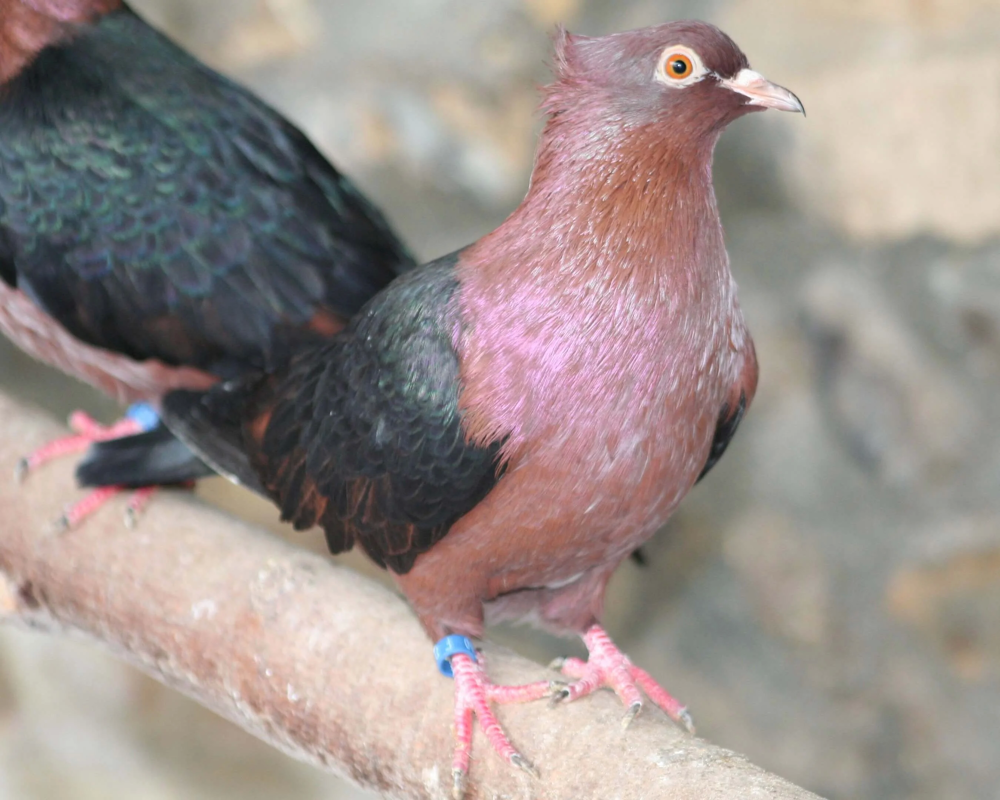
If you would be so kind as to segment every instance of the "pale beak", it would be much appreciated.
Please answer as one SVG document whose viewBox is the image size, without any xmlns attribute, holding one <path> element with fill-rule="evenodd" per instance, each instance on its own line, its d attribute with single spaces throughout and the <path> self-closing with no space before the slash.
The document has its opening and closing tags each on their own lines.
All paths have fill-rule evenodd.
<svg viewBox="0 0 1000 800">
<path fill-rule="evenodd" d="M 782 87 L 770 82 L 757 72 L 748 68 L 744 68 L 731 79 L 720 79 L 721 85 L 733 91 L 749 98 L 748 105 L 755 105 L 784 111 L 805 113 L 803 105 L 793 93 Z"/>
</svg>

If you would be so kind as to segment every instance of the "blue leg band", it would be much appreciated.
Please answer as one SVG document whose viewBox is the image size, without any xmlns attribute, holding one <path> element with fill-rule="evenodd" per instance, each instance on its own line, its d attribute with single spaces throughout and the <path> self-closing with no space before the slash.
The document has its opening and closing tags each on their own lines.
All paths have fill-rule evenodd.
<svg viewBox="0 0 1000 800">
<path fill-rule="evenodd" d="M 469 656 L 473 662 L 477 662 L 476 652 L 472 642 L 468 637 L 453 634 L 443 638 L 434 646 L 433 655 L 441 673 L 451 679 L 454 675 L 450 661 L 451 657 L 460 653 Z"/>
<path fill-rule="evenodd" d="M 125 417 L 136 422 L 141 426 L 143 431 L 149 431 L 157 427 L 160 421 L 158 414 L 150 404 L 146 403 L 136 403 L 128 407 Z"/>
</svg>

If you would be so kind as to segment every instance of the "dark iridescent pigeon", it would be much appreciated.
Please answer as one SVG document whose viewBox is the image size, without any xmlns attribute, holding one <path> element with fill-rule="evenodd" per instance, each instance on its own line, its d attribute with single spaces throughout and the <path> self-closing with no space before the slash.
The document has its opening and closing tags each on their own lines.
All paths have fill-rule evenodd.
<svg viewBox="0 0 1000 800">
<path fill-rule="evenodd" d="M 381 214 L 292 125 L 250 93 L 199 63 L 149 26 L 119 0 L 0 0 L 0 330 L 28 353 L 126 402 L 146 401 L 155 407 L 166 390 L 206 388 L 217 380 L 281 366 L 296 348 L 334 336 L 370 297 L 414 263 Z M 182 482 L 208 473 L 205 467 L 159 423 L 155 414 L 142 406 L 121 423 L 106 429 L 79 413 L 71 419 L 80 436 L 57 442 L 23 461 L 22 472 L 52 457 L 108 438 L 77 471 L 84 485 L 117 487 Z M 98 490 L 67 513 L 66 523 L 76 522 L 117 489 Z"/>
</svg>

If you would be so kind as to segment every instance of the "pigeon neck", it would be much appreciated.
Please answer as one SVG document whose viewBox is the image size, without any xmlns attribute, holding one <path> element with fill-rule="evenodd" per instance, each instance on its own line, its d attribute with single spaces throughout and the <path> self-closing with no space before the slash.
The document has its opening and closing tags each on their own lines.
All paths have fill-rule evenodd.
<svg viewBox="0 0 1000 800">
<path fill-rule="evenodd" d="M 556 117 L 546 128 L 537 156 L 530 189 L 520 206 L 497 231 L 470 247 L 465 259 L 472 269 L 489 273 L 479 277 L 498 283 L 529 281 L 556 282 L 567 291 L 575 285 L 608 290 L 623 286 L 637 298 L 649 299 L 710 294 L 715 287 L 727 287 L 731 281 L 711 176 L 711 163 L 717 133 L 699 139 L 700 144 L 673 141 L 660 124 L 603 131 L 593 128 L 585 135 L 571 135 L 580 128 L 569 129 Z"/>
</svg>

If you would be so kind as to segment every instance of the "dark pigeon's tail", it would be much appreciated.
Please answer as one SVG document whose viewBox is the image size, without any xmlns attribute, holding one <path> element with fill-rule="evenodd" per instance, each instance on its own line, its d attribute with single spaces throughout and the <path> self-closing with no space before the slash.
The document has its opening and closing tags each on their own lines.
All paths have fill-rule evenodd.
<svg viewBox="0 0 1000 800">
<path fill-rule="evenodd" d="M 239 380 L 217 385 L 207 392 L 180 390 L 169 393 L 162 401 L 161 418 L 173 434 L 215 471 L 233 481 L 267 497 L 245 451 L 242 424 L 245 396 L 245 388 Z"/>
<path fill-rule="evenodd" d="M 118 486 L 136 488 L 154 485 L 180 484 L 215 474 L 195 453 L 178 440 L 162 423 L 146 432 L 96 443 L 90 447 L 84 460 L 78 465 L 76 474 L 80 485 L 87 487 Z"/>
</svg>

